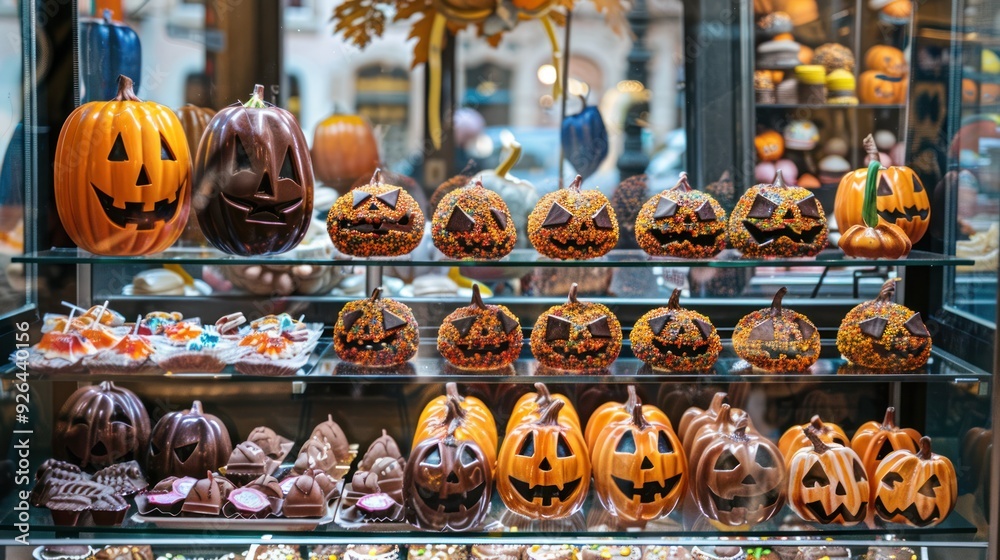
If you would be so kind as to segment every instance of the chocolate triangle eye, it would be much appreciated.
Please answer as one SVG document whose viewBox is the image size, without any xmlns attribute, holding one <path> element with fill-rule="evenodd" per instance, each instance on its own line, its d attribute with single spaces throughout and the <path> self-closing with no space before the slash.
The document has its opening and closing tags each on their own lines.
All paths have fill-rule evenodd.
<svg viewBox="0 0 1000 560">
<path fill-rule="evenodd" d="M 359 189 L 355 189 L 357 190 L 352 191 L 353 202 L 351 203 L 355 209 L 366 201 L 371 198 L 371 194 Z"/>
<path fill-rule="evenodd" d="M 923 322 L 919 314 L 920 313 L 914 313 L 903 325 L 906 330 L 913 335 L 918 337 L 929 338 L 930 336 L 929 332 L 926 326 Z"/>
<path fill-rule="evenodd" d="M 820 217 L 818 202 L 814 195 L 811 195 L 806 198 L 798 202 L 797 205 L 802 216 L 819 219 Z"/>
<path fill-rule="evenodd" d="M 879 180 L 876 192 L 877 196 L 889 196 L 893 194 L 892 188 L 887 179 L 884 173 L 879 177 Z"/>
<path fill-rule="evenodd" d="M 279 172 L 279 178 L 284 179 L 290 179 L 297 182 L 298 179 L 292 159 L 291 148 L 289 147 L 286 151 L 285 157 L 281 168 Z"/>
<path fill-rule="evenodd" d="M 546 322 L 546 341 L 561 340 L 568 340 L 571 326 L 571 322 L 558 316 L 548 315 Z"/>
<path fill-rule="evenodd" d="M 407 324 L 406 320 L 384 309 L 382 310 L 383 330 L 386 331 L 401 327 Z"/>
<path fill-rule="evenodd" d="M 661 196 L 658 201 L 654 215 L 654 219 L 661 219 L 671 217 L 676 214 L 677 204 L 673 201 L 666 197 Z"/>
<path fill-rule="evenodd" d="M 609 321 L 607 316 L 603 316 L 587 324 L 587 328 L 593 337 L 598 338 L 612 338 Z"/>
<path fill-rule="evenodd" d="M 345 329 L 351 329 L 356 322 L 362 315 L 362 311 L 358 310 L 342 313 L 342 319 Z"/>
<path fill-rule="evenodd" d="M 475 323 L 477 318 L 474 316 L 470 317 L 467 317 L 456 319 L 452 321 L 452 325 L 456 328 L 463 337 L 467 335 Z"/>
<path fill-rule="evenodd" d="M 773 341 L 775 337 L 774 328 L 774 324 L 772 319 L 768 319 L 754 326 L 750 333 L 749 338 L 751 340 L 764 341 Z"/>
<path fill-rule="evenodd" d="M 593 216 L 593 222 L 596 228 L 608 230 L 613 229 L 614 226 L 607 205 L 603 205 Z"/>
<path fill-rule="evenodd" d="M 496 208 L 491 207 L 490 210 L 492 216 L 497 225 L 501 230 L 506 230 L 508 221 L 507 216 L 503 211 Z"/>
<path fill-rule="evenodd" d="M 888 323 L 886 319 L 879 317 L 875 317 L 862 321 L 858 324 L 861 332 L 865 335 L 874 339 L 880 339 L 882 336 Z"/>
<path fill-rule="evenodd" d="M 672 318 L 672 314 L 668 313 L 666 314 L 654 317 L 649 320 L 649 324 L 650 328 L 654 335 L 658 335 L 662 332 L 666 325 Z"/>
<path fill-rule="evenodd" d="M 696 326 L 701 333 L 704 339 L 708 339 L 711 335 L 714 329 L 712 325 L 700 319 L 696 318 L 692 320 Z"/>
<path fill-rule="evenodd" d="M 397 204 L 399 195 L 401 190 L 397 188 L 389 192 L 378 195 L 376 198 L 391 208 L 395 210 Z"/>
<path fill-rule="evenodd" d="M 695 212 L 696 215 L 699 221 L 713 221 L 717 219 L 717 216 L 710 202 L 706 200 Z"/>
<path fill-rule="evenodd" d="M 809 322 L 802 318 L 798 318 L 796 321 L 800 329 L 803 339 L 807 339 L 811 338 L 816 331 L 815 327 Z"/>
<path fill-rule="evenodd" d="M 760 194 L 755 196 L 755 197 L 751 207 L 747 215 L 748 218 L 759 218 L 764 219 L 769 218 L 774 214 L 778 207 L 778 205 Z"/>
<path fill-rule="evenodd" d="M 472 231 L 475 225 L 475 220 L 459 207 L 455 205 L 445 227 L 446 231 L 455 232 L 467 232 Z"/>
<path fill-rule="evenodd" d="M 497 311 L 497 317 L 501 324 L 505 334 L 508 334 L 520 327 L 519 322 L 502 311 Z"/>
<path fill-rule="evenodd" d="M 551 227 L 563 225 L 569 222 L 573 215 L 566 209 L 558 203 L 553 203 L 549 210 L 541 227 Z"/>
</svg>

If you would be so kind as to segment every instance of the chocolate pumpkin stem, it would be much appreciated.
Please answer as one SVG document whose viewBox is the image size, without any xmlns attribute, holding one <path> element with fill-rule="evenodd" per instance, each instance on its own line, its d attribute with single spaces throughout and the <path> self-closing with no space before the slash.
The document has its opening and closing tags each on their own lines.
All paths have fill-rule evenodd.
<svg viewBox="0 0 1000 560">
<path fill-rule="evenodd" d="M 536 395 L 535 402 L 542 406 L 546 405 L 552 400 L 551 395 L 547 387 L 544 383 L 539 382 L 534 384 L 536 391 Z"/>
<path fill-rule="evenodd" d="M 381 170 L 380 168 L 376 168 L 376 169 L 373 173 L 371 180 L 370 179 L 369 184 L 375 185 L 382 184 L 383 180 Z"/>
<path fill-rule="evenodd" d="M 863 146 L 865 150 L 867 155 L 873 157 L 875 162 L 879 162 L 879 152 L 874 138 L 872 134 L 868 134 L 863 140 Z"/>
<path fill-rule="evenodd" d="M 709 406 L 709 410 L 721 411 L 722 406 L 724 405 L 728 395 L 726 392 L 719 392 L 715 393 Z"/>
<path fill-rule="evenodd" d="M 368 298 L 372 301 L 376 301 L 380 298 L 382 291 L 382 287 L 376 287 L 373 291 L 370 298 Z"/>
<path fill-rule="evenodd" d="M 189 411 L 190 414 L 202 415 L 203 411 L 202 404 L 199 400 L 194 400 Z"/>
<path fill-rule="evenodd" d="M 113 101 L 141 101 L 134 92 L 134 83 L 132 79 L 127 76 L 120 74 L 118 77 L 117 88 L 117 94 Z"/>
<path fill-rule="evenodd" d="M 883 284 L 875 301 L 890 302 L 894 301 L 895 291 L 895 283 L 901 279 L 897 278 L 893 278 L 888 280 Z"/>
<path fill-rule="evenodd" d="M 631 416 L 631 421 L 633 425 L 641 430 L 648 428 L 650 424 L 644 416 L 642 410 L 643 406 L 641 403 L 637 403 L 629 409 Z"/>
<path fill-rule="evenodd" d="M 540 412 L 539 419 L 537 420 L 537 424 L 547 426 L 554 426 L 558 425 L 559 413 L 564 406 L 564 402 L 560 400 L 553 400 L 549 405 Z"/>
<path fill-rule="evenodd" d="M 480 289 L 478 284 L 473 284 L 472 289 L 473 291 L 471 303 L 476 307 L 480 309 L 487 309 L 487 307 L 483 301 L 481 294 Z"/>
<path fill-rule="evenodd" d="M 716 425 L 720 426 L 720 428 L 729 424 L 732 424 L 731 408 L 729 404 L 723 403 L 719 409 L 719 413 L 716 420 Z"/>
<path fill-rule="evenodd" d="M 571 286 L 569 292 L 568 296 L 567 303 L 580 303 L 577 296 L 578 290 L 578 284 L 574 282 Z"/>
<path fill-rule="evenodd" d="M 464 422 L 466 415 L 465 410 L 461 408 L 459 401 L 455 399 L 449 398 L 446 403 L 446 413 L 444 421 L 444 424 L 450 427 L 454 424 Z"/>
<path fill-rule="evenodd" d="M 809 427 L 815 430 L 819 433 L 821 433 L 825 430 L 825 426 L 822 421 L 819 415 L 815 415 L 811 418 Z"/>
<path fill-rule="evenodd" d="M 919 442 L 918 450 L 916 454 L 919 459 L 926 461 L 931 459 L 933 455 L 931 445 L 931 438 L 924 436 L 922 436 Z"/>
<path fill-rule="evenodd" d="M 691 191 L 692 188 L 688 180 L 688 177 L 686 172 L 683 171 L 679 173 L 679 178 L 677 182 L 670 190 L 674 191 L 687 192 Z"/>
<path fill-rule="evenodd" d="M 803 432 L 810 441 L 816 454 L 822 454 L 830 450 L 829 446 L 819 438 L 818 432 L 810 427 L 804 427 Z"/>
<path fill-rule="evenodd" d="M 772 182 L 773 187 L 783 188 L 788 187 L 783 177 L 782 170 L 778 169 L 775 174 L 775 176 Z"/>
<path fill-rule="evenodd" d="M 566 189 L 571 190 L 578 192 L 581 190 L 583 180 L 582 176 L 578 174 L 570 184 L 566 186 Z"/>
<path fill-rule="evenodd" d="M 465 400 L 459 393 L 457 389 L 457 384 L 453 382 L 446 383 L 446 396 L 450 399 L 455 399 L 461 402 Z"/>
<path fill-rule="evenodd" d="M 748 416 L 744 414 L 737 418 L 735 422 L 735 426 L 734 435 L 735 439 L 745 439 L 747 436 L 746 432 L 749 426 L 749 421 Z"/>
<path fill-rule="evenodd" d="M 895 411 L 894 407 L 889 406 L 891 407 L 887 407 L 885 415 L 881 427 L 885 430 L 895 430 L 896 428 Z"/>
<path fill-rule="evenodd" d="M 101 390 L 101 391 L 106 392 L 111 390 L 115 388 L 112 382 L 106 380 L 100 382 L 99 386 Z"/>
<path fill-rule="evenodd" d="M 636 389 L 634 385 L 628 385 L 627 387 L 628 397 L 625 404 L 626 409 L 630 409 L 637 406 L 641 407 L 642 403 L 637 394 Z"/>
<path fill-rule="evenodd" d="M 256 84 L 249 100 L 243 106 L 247 108 L 267 108 L 263 98 L 264 94 L 264 86 L 260 84 Z"/>
<path fill-rule="evenodd" d="M 782 302 L 783 298 L 787 293 L 787 287 L 781 287 L 776 293 L 772 301 L 771 308 L 771 313 L 772 317 L 780 317 L 782 310 Z"/>
<path fill-rule="evenodd" d="M 681 308 L 679 302 L 680 295 L 682 290 L 679 288 L 675 288 L 672 293 L 669 299 L 667 304 L 667 308 L 673 310 L 678 310 Z"/>
</svg>

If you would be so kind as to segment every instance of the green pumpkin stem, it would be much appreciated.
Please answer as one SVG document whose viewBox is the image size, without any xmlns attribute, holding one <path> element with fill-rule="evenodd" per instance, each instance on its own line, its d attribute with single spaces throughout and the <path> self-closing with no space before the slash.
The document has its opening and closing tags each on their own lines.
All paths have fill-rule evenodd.
<svg viewBox="0 0 1000 560">
<path fill-rule="evenodd" d="M 521 156 L 522 150 L 521 144 L 512 140 L 508 146 L 504 146 L 510 150 L 505 158 L 500 163 L 494 172 L 498 177 L 503 178 L 509 173 L 519 160 Z"/>
<path fill-rule="evenodd" d="M 579 303 L 578 296 L 578 284 L 574 282 L 571 286 L 568 296 L 567 303 Z"/>
<path fill-rule="evenodd" d="M 931 438 L 924 436 L 922 436 L 919 442 L 918 450 L 916 454 L 919 459 L 926 461 L 931 459 L 933 455 L 931 445 Z"/>
<path fill-rule="evenodd" d="M 543 426 L 558 426 L 559 413 L 564 406 L 564 402 L 560 400 L 553 400 L 548 406 L 541 410 L 539 417 L 536 423 Z"/>
<path fill-rule="evenodd" d="M 670 189 L 671 191 L 686 192 L 690 192 L 692 188 L 688 180 L 687 172 L 682 171 L 679 175 L 679 178 L 676 184 Z"/>
<path fill-rule="evenodd" d="M 810 441 L 813 447 L 814 452 L 818 454 L 822 454 L 830 450 L 830 447 L 820 439 L 817 431 L 810 427 L 804 427 L 803 431 L 805 435 Z"/>
<path fill-rule="evenodd" d="M 886 411 L 881 427 L 883 430 L 887 430 L 891 431 L 896 429 L 895 408 L 890 406 L 891 407 L 887 407 Z"/>
<path fill-rule="evenodd" d="M 876 154 L 875 158 L 868 166 L 862 209 L 862 217 L 866 226 L 872 228 L 876 227 L 879 223 L 879 219 L 877 207 L 877 189 L 878 175 L 881 168 L 881 164 Z"/>
<path fill-rule="evenodd" d="M 372 293 L 369 299 L 374 302 L 381 298 L 382 291 L 382 287 L 376 287 L 372 292 Z"/>
<path fill-rule="evenodd" d="M 878 295 L 875 301 L 887 302 L 891 302 L 894 300 L 895 292 L 895 283 L 901 279 L 898 278 L 890 278 L 882 286 Z"/>
<path fill-rule="evenodd" d="M 787 293 L 787 287 L 781 287 L 776 293 L 772 301 L 771 308 L 771 313 L 772 317 L 780 317 L 782 310 L 782 302 L 783 298 Z"/>
<path fill-rule="evenodd" d="M 249 100 L 244 105 L 245 108 L 267 108 L 263 98 L 264 94 L 264 86 L 260 84 L 256 84 Z"/>
<path fill-rule="evenodd" d="M 783 174 L 781 169 L 776 170 L 774 179 L 772 181 L 771 186 L 779 188 L 785 188 L 788 186 L 783 177 Z"/>
<path fill-rule="evenodd" d="M 137 102 L 141 101 L 134 92 L 134 83 L 132 79 L 122 74 L 118 76 L 117 87 L 117 94 L 113 101 L 133 101 Z"/>
<path fill-rule="evenodd" d="M 480 309 L 487 309 L 487 307 L 483 301 L 481 294 L 480 289 L 478 284 L 473 284 L 472 291 L 473 289 L 471 304 L 476 307 Z"/>
<path fill-rule="evenodd" d="M 669 299 L 667 304 L 667 308 L 671 310 L 677 310 L 681 309 L 679 302 L 680 295 L 682 290 L 679 288 L 675 288 L 672 293 Z"/>
</svg>

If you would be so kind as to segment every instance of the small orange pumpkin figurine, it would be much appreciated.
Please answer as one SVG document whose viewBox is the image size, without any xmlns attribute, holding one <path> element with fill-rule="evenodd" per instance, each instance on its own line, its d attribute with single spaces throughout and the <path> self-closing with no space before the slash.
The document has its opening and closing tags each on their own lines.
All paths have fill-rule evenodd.
<svg viewBox="0 0 1000 560">
<path fill-rule="evenodd" d="M 869 479 L 857 455 L 851 448 L 832 443 L 825 443 L 810 426 L 802 431 L 812 446 L 801 450 L 792 457 L 788 469 L 787 490 L 789 505 L 804 520 L 823 524 L 856 525 L 867 517 L 870 492 Z"/>
<path fill-rule="evenodd" d="M 839 241 L 839 246 L 847 256 L 871 259 L 898 259 L 909 254 L 912 244 L 904 231 L 893 223 L 886 222 L 879 217 L 877 209 L 876 183 L 879 171 L 883 169 L 878 160 L 873 160 L 868 167 L 862 212 L 863 225 L 854 225 L 845 231 Z"/>
<path fill-rule="evenodd" d="M 819 415 L 814 415 L 809 423 L 791 427 L 783 434 L 778 443 L 779 449 L 785 457 L 786 464 L 790 465 L 792 457 L 799 451 L 813 446 L 805 432 L 805 428 L 811 428 L 822 442 L 828 444 L 832 443 L 848 447 L 850 446 L 850 441 L 843 429 L 837 424 L 823 422 Z"/>
<path fill-rule="evenodd" d="M 921 437 L 917 430 L 910 428 L 900 428 L 895 423 L 895 407 L 887 407 L 883 422 L 869 421 L 859 427 L 851 441 L 851 447 L 861 457 L 863 465 L 870 478 L 873 478 L 880 463 L 886 456 L 895 451 L 906 450 L 914 453 L 917 449 L 917 443 Z"/>
<path fill-rule="evenodd" d="M 948 458 L 932 453 L 930 437 L 921 437 L 917 453 L 906 450 L 895 451 L 883 459 L 872 481 L 874 498 L 873 505 L 875 514 L 883 520 L 918 527 L 926 527 L 936 525 L 945 519 L 954 508 L 957 500 L 957 479 L 954 467 Z"/>
</svg>

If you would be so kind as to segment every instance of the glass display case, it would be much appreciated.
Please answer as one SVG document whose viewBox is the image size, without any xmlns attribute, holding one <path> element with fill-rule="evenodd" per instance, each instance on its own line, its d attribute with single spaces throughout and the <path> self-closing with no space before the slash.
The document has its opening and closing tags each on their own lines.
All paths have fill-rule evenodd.
<svg viewBox="0 0 1000 560">
<path fill-rule="evenodd" d="M 996 333 L 1000 232 L 1000 7 L 986 0 L 653 0 L 497 2 L 355 0 L 0 2 L 0 26 L 9 40 L 0 77 L 9 102 L 0 107 L 0 318 L 0 419 L 0 542 L 9 558 L 247 558 L 385 560 L 407 557 L 543 559 L 652 558 L 995 558 L 998 553 Z M 906 241 L 906 255 L 888 259 L 888 240 L 859 257 L 852 238 L 877 233 Z"/>
</svg>

